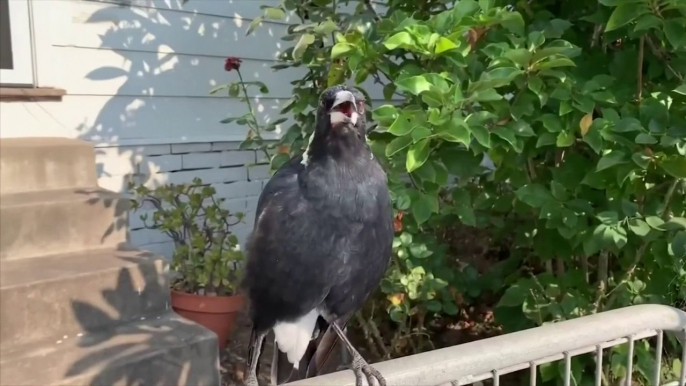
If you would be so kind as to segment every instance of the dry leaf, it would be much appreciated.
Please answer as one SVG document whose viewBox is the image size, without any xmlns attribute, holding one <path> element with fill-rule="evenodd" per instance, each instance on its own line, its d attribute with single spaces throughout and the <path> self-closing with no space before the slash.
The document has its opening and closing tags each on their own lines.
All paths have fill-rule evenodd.
<svg viewBox="0 0 686 386">
<path fill-rule="evenodd" d="M 582 136 L 585 136 L 589 129 L 592 124 L 593 120 L 592 114 L 587 114 L 581 119 L 580 124 L 580 128 Z"/>
</svg>

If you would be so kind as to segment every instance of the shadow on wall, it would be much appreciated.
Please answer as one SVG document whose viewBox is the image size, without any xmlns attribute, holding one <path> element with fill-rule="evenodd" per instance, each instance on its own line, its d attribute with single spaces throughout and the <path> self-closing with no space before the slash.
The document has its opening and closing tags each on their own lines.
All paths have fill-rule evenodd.
<svg viewBox="0 0 686 386">
<path fill-rule="evenodd" d="M 101 291 L 102 300 L 94 304 L 77 300 L 72 301 L 72 309 L 84 333 L 77 341 L 84 355 L 72 364 L 65 375 L 68 379 L 93 386 L 118 384 L 127 385 L 217 385 L 218 370 L 216 338 L 212 333 L 186 321 L 170 311 L 168 281 L 164 262 L 147 253 L 119 251 L 114 258 L 121 262 L 116 281 L 116 286 Z"/>
<path fill-rule="evenodd" d="M 74 98 L 84 99 L 84 110 L 102 100 L 92 124 L 87 118 L 78 127 L 80 139 L 107 144 L 96 149 L 97 167 L 100 185 L 106 189 L 119 192 L 126 191 L 129 181 L 151 187 L 167 183 L 190 183 L 195 176 L 216 187 L 219 197 L 226 198 L 228 209 L 248 214 L 244 225 L 235 229 L 239 239 L 244 240 L 252 227 L 251 215 L 264 182 L 269 177 L 267 164 L 252 151 L 239 150 L 238 146 L 245 134 L 244 126 L 219 123 L 225 116 L 239 116 L 248 112 L 244 102 L 225 96 L 210 96 L 209 91 L 215 86 L 234 80 L 235 75 L 224 72 L 223 63 L 226 56 L 243 56 L 246 81 L 262 81 L 271 88 L 270 95 L 251 94 L 251 101 L 263 123 L 275 120 L 291 89 L 288 75 L 274 74 L 271 68 L 274 59 L 283 49 L 280 37 L 285 31 L 284 24 L 271 24 L 257 29 L 252 37 L 244 36 L 250 21 L 232 10 L 244 10 L 247 16 L 256 16 L 261 2 L 193 0 L 182 6 L 181 0 L 130 0 L 114 6 L 114 0 L 75 3 L 79 10 L 90 12 L 81 24 L 75 25 L 73 35 L 89 35 L 75 38 L 75 47 L 61 47 L 101 66 L 77 65 L 83 69 L 72 81 Z M 130 223 L 132 244 L 170 257 L 173 246 L 167 238 L 141 227 L 137 212 Z"/>
</svg>

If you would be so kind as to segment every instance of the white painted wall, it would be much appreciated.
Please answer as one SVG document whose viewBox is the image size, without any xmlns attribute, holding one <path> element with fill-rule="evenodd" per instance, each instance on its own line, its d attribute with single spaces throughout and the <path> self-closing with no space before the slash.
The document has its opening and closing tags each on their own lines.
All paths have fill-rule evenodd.
<svg viewBox="0 0 686 386">
<path fill-rule="evenodd" d="M 239 100 L 225 96 L 211 96 L 208 91 L 216 85 L 236 80 L 236 74 L 223 71 L 224 59 L 229 55 L 243 58 L 242 71 L 247 81 L 256 80 L 264 82 L 271 91 L 266 95 L 252 94 L 253 104 L 258 110 L 258 118 L 265 122 L 276 119 L 281 106 L 291 97 L 291 81 L 304 75 L 303 68 L 273 72 L 271 68 L 278 54 L 294 43 L 280 40 L 292 19 L 281 22 L 266 22 L 246 38 L 245 33 L 251 21 L 262 13 L 261 4 L 278 4 L 278 0 L 191 0 L 183 6 L 181 0 L 32 0 L 38 19 L 38 85 L 62 88 L 68 93 L 61 102 L 3 103 L 0 107 L 0 137 L 53 136 L 89 140 L 98 147 L 97 156 L 99 183 L 107 189 L 122 192 L 130 179 L 151 184 L 190 182 L 196 176 L 214 185 L 230 209 L 241 210 L 249 215 L 245 225 L 236 228 L 236 232 L 243 240 L 251 228 L 257 197 L 268 175 L 268 166 L 263 164 L 245 168 L 243 164 L 258 161 L 254 152 L 237 151 L 238 142 L 244 138 L 245 128 L 232 124 L 220 124 L 221 118 L 246 114 L 247 108 Z M 130 217 L 132 244 L 170 256 L 171 244 L 158 233 L 142 229 L 137 214 Z M 383 99 L 381 89 L 370 81 L 364 85 L 374 101 Z M 280 126 L 286 129 L 292 123 L 287 121 Z"/>
</svg>

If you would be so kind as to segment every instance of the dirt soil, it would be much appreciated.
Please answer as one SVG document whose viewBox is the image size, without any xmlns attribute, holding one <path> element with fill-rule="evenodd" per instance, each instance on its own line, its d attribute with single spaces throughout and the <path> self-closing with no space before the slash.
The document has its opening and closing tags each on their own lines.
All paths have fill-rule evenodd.
<svg viewBox="0 0 686 386">
<path fill-rule="evenodd" d="M 222 386 L 242 386 L 244 377 L 247 373 L 246 368 L 251 325 L 246 312 L 241 312 L 237 319 L 234 332 L 226 349 L 221 355 L 220 361 L 222 380 Z M 261 356 L 259 380 L 259 383 L 265 385 L 270 384 L 270 374 L 271 360 L 273 353 L 273 344 L 268 340 Z"/>
</svg>

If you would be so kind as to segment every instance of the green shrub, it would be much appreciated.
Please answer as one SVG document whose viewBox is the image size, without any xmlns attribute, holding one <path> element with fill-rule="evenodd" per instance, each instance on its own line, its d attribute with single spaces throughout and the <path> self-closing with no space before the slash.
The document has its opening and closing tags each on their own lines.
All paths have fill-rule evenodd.
<svg viewBox="0 0 686 386">
<path fill-rule="evenodd" d="M 264 18 L 280 19 L 292 11 L 301 18 L 283 39 L 297 43 L 285 52 L 275 69 L 307 67 L 307 76 L 294 82 L 294 95 L 281 112 L 297 122 L 285 132 L 280 142 L 262 147 L 291 151 L 271 157 L 274 169 L 303 149 L 312 130 L 319 91 L 334 84 L 373 81 L 383 87 L 385 102 L 371 101 L 370 118 L 379 126 L 369 137 L 371 147 L 388 172 L 397 217 L 393 264 L 382 285 L 385 309 L 399 328 L 394 338 L 413 336 L 408 344 L 413 352 L 428 348 L 417 344 L 426 331 L 427 318 L 455 316 L 463 301 L 469 304 L 488 292 L 499 296 L 495 317 L 509 331 L 641 303 L 681 305 L 686 297 L 686 199 L 686 3 L 678 0 L 523 1 L 479 0 L 387 0 L 383 13 L 375 13 L 370 1 L 350 2 L 358 5 L 352 15 L 335 9 L 347 1 L 321 0 L 306 1 L 283 0 L 279 7 L 265 7 Z M 446 248 L 445 230 L 455 224 L 485 232 L 493 243 L 506 244 L 509 256 L 484 273 L 461 261 L 460 251 Z M 641 362 L 647 364 L 649 349 L 636 350 Z M 625 369 L 615 360 L 612 376 L 619 377 Z M 364 328 L 382 342 L 374 324 Z M 385 355 L 399 355 L 394 342 Z M 493 162 L 493 169 L 482 166 L 485 157 Z M 646 365 L 637 365 L 639 373 L 647 375 Z M 615 348 L 613 358 L 622 353 Z"/>
<path fill-rule="evenodd" d="M 146 213 L 140 216 L 146 229 L 153 229 L 165 233 L 175 244 L 171 266 L 176 275 L 172 281 L 172 288 L 186 293 L 219 296 L 231 295 L 235 293 L 242 273 L 243 254 L 238 245 L 237 237 L 231 233 L 231 227 L 242 221 L 243 213 L 231 213 L 220 206 L 225 199 L 215 197 L 216 191 L 212 186 L 203 186 L 202 181 L 196 177 L 192 184 L 177 185 L 173 184 L 164 185 L 152 190 L 144 186 L 131 186 L 135 195 L 132 201 L 132 211 L 136 211 L 148 203 L 154 208 L 151 219 Z"/>
</svg>

